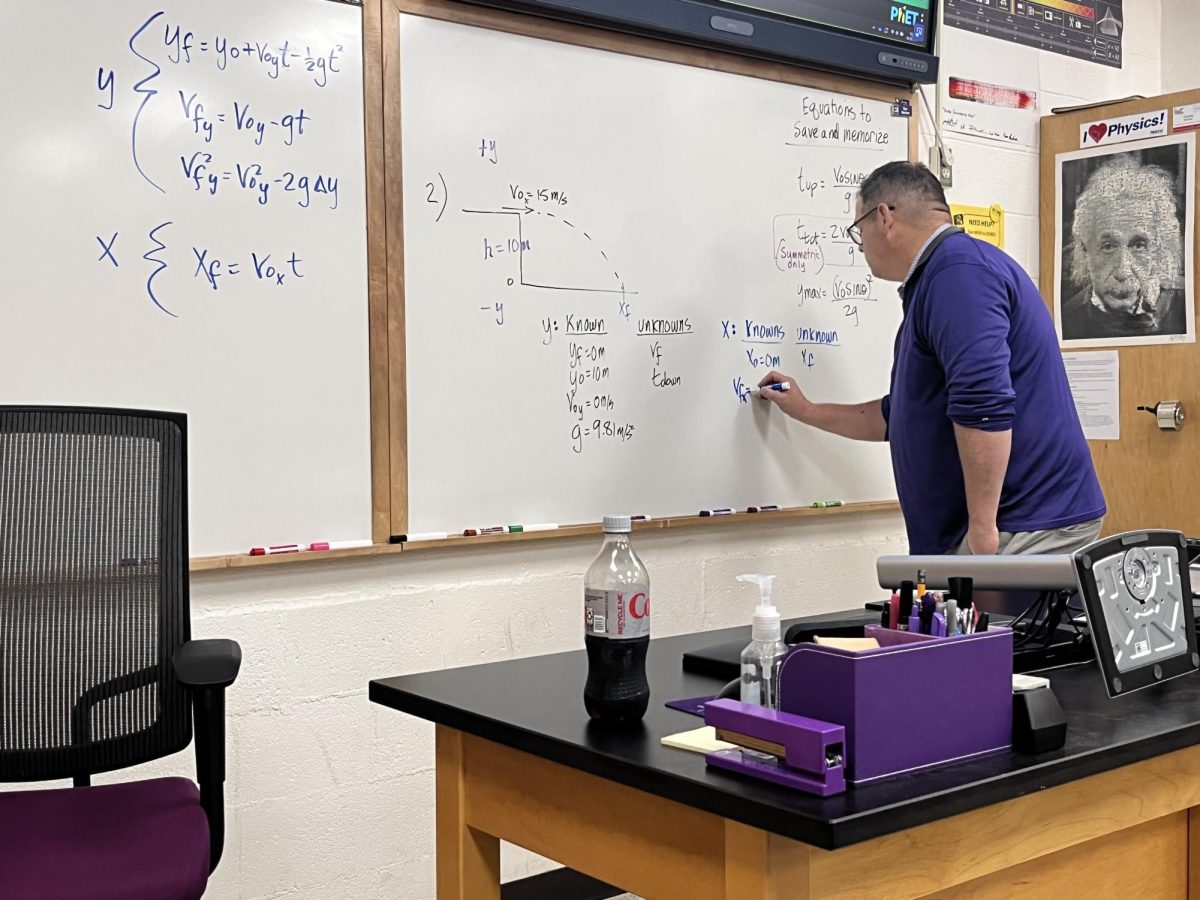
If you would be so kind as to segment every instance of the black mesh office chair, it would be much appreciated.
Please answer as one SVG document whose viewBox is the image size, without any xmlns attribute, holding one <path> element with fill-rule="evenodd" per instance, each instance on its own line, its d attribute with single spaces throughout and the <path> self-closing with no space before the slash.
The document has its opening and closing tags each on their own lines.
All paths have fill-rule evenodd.
<svg viewBox="0 0 1200 900">
<path fill-rule="evenodd" d="M 0 783 L 72 778 L 75 788 L 0 791 L 0 897 L 10 900 L 72 898 L 191 898 L 201 896 L 224 847 L 224 691 L 239 672 L 241 650 L 233 640 L 190 641 L 185 416 L 143 411 L 0 406 Z M 186 778 L 160 778 L 89 788 L 91 775 L 150 761 L 186 748 L 195 722 L 198 787 Z"/>
</svg>

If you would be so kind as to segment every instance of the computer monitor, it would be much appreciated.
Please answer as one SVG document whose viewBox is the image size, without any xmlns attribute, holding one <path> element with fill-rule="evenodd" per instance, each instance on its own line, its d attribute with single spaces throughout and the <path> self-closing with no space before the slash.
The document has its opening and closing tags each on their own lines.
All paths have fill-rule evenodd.
<svg viewBox="0 0 1200 900">
<path fill-rule="evenodd" d="M 1186 537 L 1179 532 L 1147 531 L 1121 534 L 1094 543 L 1074 555 L 1081 593 L 1109 697 L 1113 697 L 1200 670 L 1200 656 L 1197 647 Z"/>
</svg>

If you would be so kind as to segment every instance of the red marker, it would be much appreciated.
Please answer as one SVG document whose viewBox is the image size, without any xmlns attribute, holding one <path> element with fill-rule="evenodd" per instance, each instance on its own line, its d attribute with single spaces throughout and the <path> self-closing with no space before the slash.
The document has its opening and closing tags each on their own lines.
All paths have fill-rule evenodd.
<svg viewBox="0 0 1200 900">
<path fill-rule="evenodd" d="M 322 541 L 310 543 L 307 548 L 310 551 L 325 551 L 343 549 L 363 548 L 373 546 L 373 542 L 369 539 L 363 539 L 359 540 L 333 541 Z"/>
<path fill-rule="evenodd" d="M 257 547 L 251 549 L 249 555 L 254 556 L 273 555 L 287 553 L 293 553 L 300 552 L 305 549 L 302 545 L 296 544 L 288 544 L 284 545 L 276 545 L 265 547 Z"/>
<path fill-rule="evenodd" d="M 508 533 L 508 526 L 492 526 L 481 528 L 469 528 L 464 530 L 463 536 L 472 536 Z"/>
</svg>

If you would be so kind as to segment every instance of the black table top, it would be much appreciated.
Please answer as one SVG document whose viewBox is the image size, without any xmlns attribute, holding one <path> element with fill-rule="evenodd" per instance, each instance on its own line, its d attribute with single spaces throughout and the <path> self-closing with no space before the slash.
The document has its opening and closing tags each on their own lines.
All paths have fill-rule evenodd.
<svg viewBox="0 0 1200 900">
<path fill-rule="evenodd" d="M 645 719 L 635 730 L 610 731 L 589 722 L 581 700 L 587 661 L 584 650 L 371 681 L 368 693 L 372 701 L 513 748 L 730 819 L 827 849 L 834 849 L 1028 794 L 1200 743 L 1200 679 L 1194 674 L 1110 701 L 1095 663 L 1046 672 L 1069 721 L 1065 748 L 1035 757 L 1008 752 L 923 773 L 893 777 L 825 799 L 705 767 L 704 755 L 661 746 L 662 736 L 701 727 L 701 718 L 664 707 L 665 701 L 715 693 L 722 682 L 681 671 L 683 651 L 750 635 L 747 627 L 651 640 L 647 665 L 652 697 Z"/>
</svg>

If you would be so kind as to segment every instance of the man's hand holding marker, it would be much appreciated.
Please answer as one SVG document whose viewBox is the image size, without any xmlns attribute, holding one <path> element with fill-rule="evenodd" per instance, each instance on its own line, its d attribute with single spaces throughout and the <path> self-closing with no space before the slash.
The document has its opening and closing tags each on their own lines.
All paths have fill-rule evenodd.
<svg viewBox="0 0 1200 900">
<path fill-rule="evenodd" d="M 797 386 L 794 379 L 773 369 L 760 380 L 756 394 L 762 399 L 776 404 L 785 413 L 796 420 L 804 421 L 803 414 L 811 404 L 809 400 Z"/>
</svg>

